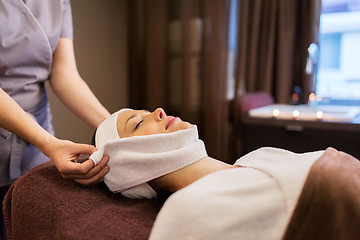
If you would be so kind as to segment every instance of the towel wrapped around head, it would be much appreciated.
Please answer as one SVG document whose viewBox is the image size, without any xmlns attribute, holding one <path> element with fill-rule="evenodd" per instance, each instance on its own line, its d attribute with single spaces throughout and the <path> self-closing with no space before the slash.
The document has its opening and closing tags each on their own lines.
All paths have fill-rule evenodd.
<svg viewBox="0 0 360 240">
<path fill-rule="evenodd" d="M 149 181 L 185 167 L 207 156 L 205 145 L 198 137 L 197 127 L 194 124 L 191 128 L 170 133 L 136 136 L 125 138 L 120 138 L 117 129 L 117 118 L 118 114 L 129 109 L 122 109 L 112 115 L 99 125 L 95 138 L 96 146 L 98 150 L 90 156 L 95 165 L 99 163 L 103 155 L 109 155 L 108 165 L 110 169 L 104 178 L 104 182 L 112 192 L 119 192 L 123 195 L 130 198 L 154 198 L 158 194 L 146 183 Z"/>
</svg>

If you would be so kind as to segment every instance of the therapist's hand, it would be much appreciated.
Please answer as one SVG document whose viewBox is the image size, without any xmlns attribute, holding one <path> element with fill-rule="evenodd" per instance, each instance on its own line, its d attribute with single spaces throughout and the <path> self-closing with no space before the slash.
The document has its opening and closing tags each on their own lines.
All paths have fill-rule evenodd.
<svg viewBox="0 0 360 240">
<path fill-rule="evenodd" d="M 80 155 L 90 155 L 97 150 L 94 146 L 85 144 L 79 144 L 66 140 L 55 139 L 57 140 L 49 145 L 47 149 L 47 155 L 53 162 L 63 177 L 68 179 L 72 179 L 81 184 L 87 186 L 91 186 L 103 181 L 103 178 L 109 170 L 109 168 L 106 164 L 109 158 L 108 156 L 104 156 L 100 162 L 95 167 L 93 161 L 89 159 L 83 162 L 77 162 Z"/>
</svg>

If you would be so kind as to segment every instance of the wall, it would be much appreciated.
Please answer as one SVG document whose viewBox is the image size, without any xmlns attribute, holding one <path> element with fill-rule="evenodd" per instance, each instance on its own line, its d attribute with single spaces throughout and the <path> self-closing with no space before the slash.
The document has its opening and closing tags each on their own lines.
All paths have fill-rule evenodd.
<svg viewBox="0 0 360 240">
<path fill-rule="evenodd" d="M 74 32 L 74 46 L 78 69 L 83 78 L 103 105 L 111 112 L 128 105 L 127 104 L 127 35 L 126 0 L 89 0 L 85 1 L 77 0 L 71 0 L 73 16 Z M 70 111 L 66 109 L 58 99 L 54 95 L 48 85 L 47 85 L 53 116 L 53 121 L 57 137 L 83 143 L 90 143 L 94 130 Z"/>
</svg>

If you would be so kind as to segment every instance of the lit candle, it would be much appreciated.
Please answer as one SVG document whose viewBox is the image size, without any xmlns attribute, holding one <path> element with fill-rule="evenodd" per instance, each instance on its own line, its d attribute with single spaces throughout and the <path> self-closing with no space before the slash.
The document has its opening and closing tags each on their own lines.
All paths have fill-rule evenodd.
<svg viewBox="0 0 360 240">
<path fill-rule="evenodd" d="M 311 93 L 309 96 L 309 101 L 311 102 L 315 101 L 316 97 L 315 93 Z"/>
<path fill-rule="evenodd" d="M 279 109 L 274 109 L 272 115 L 273 113 L 273 117 L 277 117 L 281 114 L 280 113 Z"/>
<path fill-rule="evenodd" d="M 299 110 L 294 110 L 292 115 L 294 116 L 292 117 L 296 119 L 299 118 L 300 114 Z"/>
<path fill-rule="evenodd" d="M 316 116 L 318 120 L 319 120 L 323 118 L 323 112 L 321 111 L 317 111 Z"/>
<path fill-rule="evenodd" d="M 309 100 L 308 103 L 310 107 L 314 107 L 316 104 L 316 97 L 315 93 L 311 93 L 309 96 Z"/>
</svg>

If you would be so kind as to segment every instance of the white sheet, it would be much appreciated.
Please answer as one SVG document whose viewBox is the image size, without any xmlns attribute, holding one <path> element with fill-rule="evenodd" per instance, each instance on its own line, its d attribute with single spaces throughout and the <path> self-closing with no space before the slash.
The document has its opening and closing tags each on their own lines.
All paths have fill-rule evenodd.
<svg viewBox="0 0 360 240">
<path fill-rule="evenodd" d="M 322 151 L 313 153 L 297 154 L 284 150 L 272 148 L 261 148 L 239 159 L 236 164 L 244 167 L 217 172 L 209 175 L 199 180 L 185 188 L 175 193 L 166 201 L 155 222 L 150 239 L 172 239 L 176 240 L 193 239 L 223 239 L 244 239 L 248 240 L 255 239 L 281 239 L 295 206 L 311 166 L 322 155 Z"/>
</svg>

